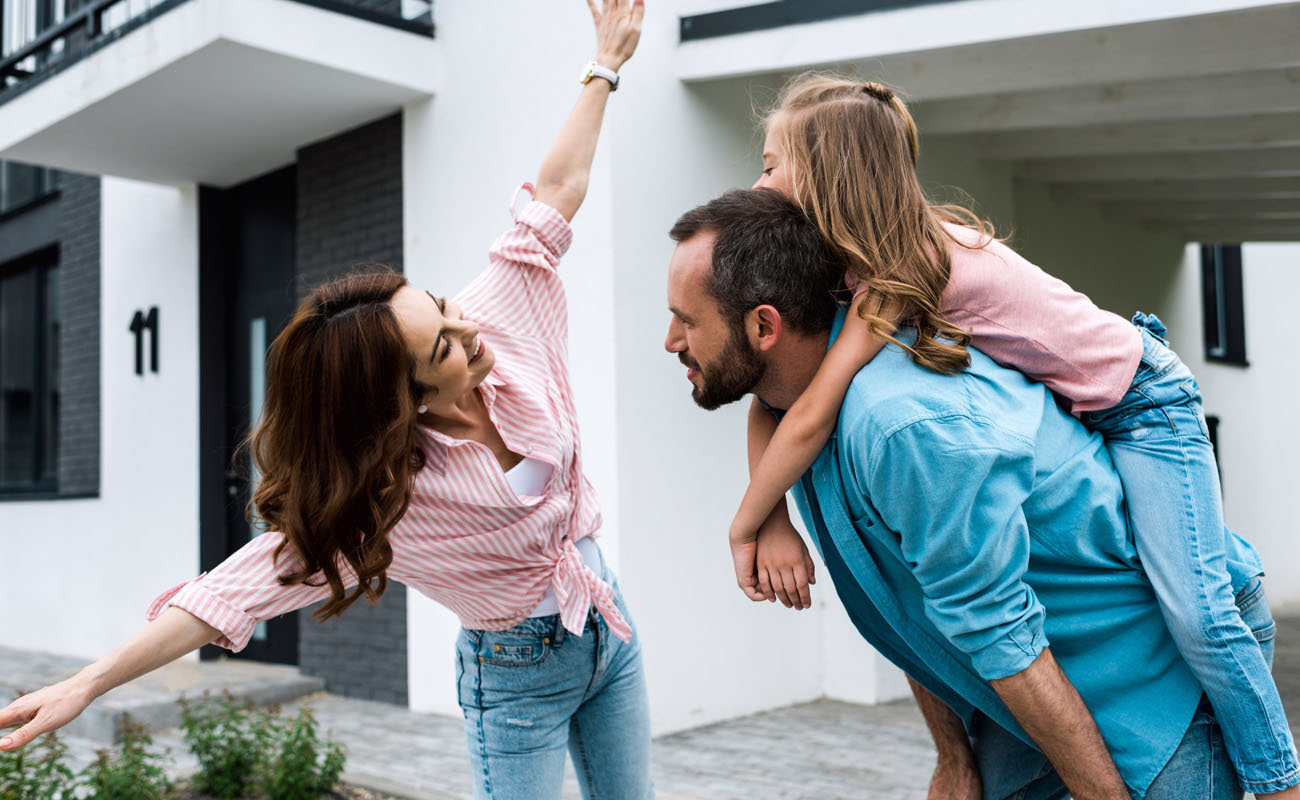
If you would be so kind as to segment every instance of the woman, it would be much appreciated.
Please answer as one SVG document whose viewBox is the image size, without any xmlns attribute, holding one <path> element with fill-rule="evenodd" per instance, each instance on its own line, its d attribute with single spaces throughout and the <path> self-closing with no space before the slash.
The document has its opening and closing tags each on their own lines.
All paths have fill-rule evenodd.
<svg viewBox="0 0 1300 800">
<path fill-rule="evenodd" d="M 620 68 L 637 48 L 644 9 L 642 0 L 589 0 L 597 35 L 597 55 L 575 107 L 540 168 L 533 200 L 492 248 L 489 267 L 455 300 L 411 288 L 401 276 L 385 273 L 350 276 L 313 290 L 269 351 L 266 414 L 250 445 L 262 477 L 254 499 L 257 516 L 269 529 L 209 573 L 161 595 L 148 613 L 152 623 L 129 641 L 68 680 L 20 698 L 0 713 L 0 727 L 26 724 L 0 741 L 0 749 L 13 750 L 71 720 L 99 695 L 209 642 L 237 650 L 245 646 L 257 622 L 325 599 L 319 617 L 337 616 L 360 597 L 378 599 L 391 576 L 457 612 L 463 626 L 457 645 L 460 695 L 476 797 L 559 797 L 567 745 L 585 797 L 652 798 L 648 710 L 639 648 L 615 581 L 593 540 L 600 517 L 593 489 L 582 473 L 575 411 L 565 359 L 567 321 L 563 289 L 555 269 L 572 239 L 568 224 L 583 200 L 606 101 Z"/>
</svg>

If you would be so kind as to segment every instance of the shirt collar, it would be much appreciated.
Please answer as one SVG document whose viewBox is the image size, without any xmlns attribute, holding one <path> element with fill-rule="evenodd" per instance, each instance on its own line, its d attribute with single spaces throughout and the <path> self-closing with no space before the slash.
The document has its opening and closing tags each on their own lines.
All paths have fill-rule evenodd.
<svg viewBox="0 0 1300 800">
<path fill-rule="evenodd" d="M 423 425 L 417 425 L 417 431 L 422 435 L 428 460 L 426 465 L 440 474 L 445 468 L 447 447 L 452 438 L 438 431 Z M 479 385 L 482 392 L 485 405 L 490 409 L 494 406 L 499 388 L 508 382 L 500 375 L 499 365 L 496 365 L 484 378 Z"/>
</svg>

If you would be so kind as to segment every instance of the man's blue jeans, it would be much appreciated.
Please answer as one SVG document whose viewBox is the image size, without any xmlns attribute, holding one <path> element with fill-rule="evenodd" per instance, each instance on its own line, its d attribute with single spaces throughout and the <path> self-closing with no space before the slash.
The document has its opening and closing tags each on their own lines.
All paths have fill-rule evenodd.
<svg viewBox="0 0 1300 800">
<path fill-rule="evenodd" d="M 1233 587 L 1227 557 L 1228 546 L 1239 544 L 1224 527 L 1217 467 L 1202 412 L 1200 391 L 1189 369 L 1165 343 L 1166 328 L 1155 316 L 1138 313 L 1133 320 L 1142 333 L 1144 352 L 1131 388 L 1116 407 L 1082 415 L 1083 423 L 1103 436 L 1124 488 L 1134 542 L 1176 646 L 1204 689 L 1219 724 L 1243 789 L 1257 793 L 1277 791 L 1300 781 L 1300 767 L 1278 691 L 1256 641 L 1234 606 L 1234 588 L 1241 588 L 1242 575 Z"/>
<path fill-rule="evenodd" d="M 1222 737 L 1213 707 L 1203 699 L 1181 743 L 1144 795 L 1144 800 L 1239 800 L 1244 795 Z M 1030 748 L 1013 735 L 981 716 L 976 725 L 977 737 L 974 744 L 982 775 L 985 800 L 1064 800 L 1070 796 L 1060 779 L 1040 752 Z M 1241 616 L 1266 664 L 1271 666 L 1274 645 L 1275 625 L 1259 578 L 1250 581 L 1235 598 Z M 1027 765 L 1038 765 L 1038 769 L 1026 783 L 1022 769 Z"/>
<path fill-rule="evenodd" d="M 653 797 L 649 711 L 639 642 L 634 629 L 632 641 L 625 643 L 614 636 L 593 609 L 582 637 L 566 632 L 556 615 L 528 619 L 507 631 L 462 630 L 457 640 L 458 698 L 465 716 L 465 730 L 476 799 L 541 800 L 561 797 L 566 747 L 570 753 L 584 798 L 640 800 Z M 611 571 L 604 575 L 613 585 L 618 609 L 632 621 Z"/>
</svg>

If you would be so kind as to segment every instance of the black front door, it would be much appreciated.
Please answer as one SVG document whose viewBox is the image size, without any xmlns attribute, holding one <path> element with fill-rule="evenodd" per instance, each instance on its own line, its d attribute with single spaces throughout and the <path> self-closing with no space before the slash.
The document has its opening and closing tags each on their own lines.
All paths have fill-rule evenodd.
<svg viewBox="0 0 1300 800">
<path fill-rule="evenodd" d="M 258 422 L 265 397 L 265 357 L 268 346 L 289 319 L 295 306 L 296 170 L 291 166 L 224 190 L 205 189 L 200 197 L 203 305 L 207 317 L 201 349 L 213 376 L 223 372 L 222 380 L 204 381 L 205 408 L 200 414 L 222 417 L 219 433 L 215 424 L 206 426 L 210 442 L 203 442 L 205 451 L 217 450 L 223 459 L 207 458 L 209 473 L 221 464 L 220 481 L 212 474 L 204 482 L 205 491 L 221 492 L 221 513 L 212 502 L 203 516 L 203 568 L 207 570 L 262 532 L 248 522 L 247 507 L 259 476 L 246 451 L 238 448 Z M 237 657 L 287 664 L 298 663 L 297 612 L 259 624 L 249 645 Z"/>
</svg>

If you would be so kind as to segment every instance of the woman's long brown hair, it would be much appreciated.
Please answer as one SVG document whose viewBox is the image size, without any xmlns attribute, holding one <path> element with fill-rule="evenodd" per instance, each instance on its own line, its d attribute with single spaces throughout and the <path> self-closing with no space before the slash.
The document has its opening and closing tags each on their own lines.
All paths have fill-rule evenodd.
<svg viewBox="0 0 1300 800">
<path fill-rule="evenodd" d="M 246 444 L 262 477 L 249 508 L 257 525 L 282 532 L 284 539 L 274 553 L 277 561 L 287 546 L 301 558 L 301 567 L 279 578 L 281 585 L 329 585 L 331 597 L 313 614 L 321 621 L 340 614 L 363 595 L 373 603 L 385 592 L 392 552 L 387 535 L 409 507 L 413 475 L 423 466 L 423 456 L 416 444 L 416 409 L 422 392 L 413 377 L 413 366 L 389 300 L 407 281 L 393 272 L 357 274 L 325 284 L 310 293 L 269 348 L 264 418 Z M 341 566 L 354 573 L 359 581 L 351 594 L 345 589 Z"/>
<path fill-rule="evenodd" d="M 903 101 L 884 85 L 813 73 L 796 77 L 783 89 L 767 123 L 780 116 L 795 201 L 805 210 L 863 283 L 872 302 L 863 304 L 861 313 L 875 335 L 905 348 L 919 364 L 942 373 L 952 373 L 968 367 L 970 334 L 952 324 L 941 315 L 939 300 L 950 276 L 949 243 L 956 242 L 943 227 L 943 223 L 961 224 L 979 231 L 978 248 L 993 240 L 993 227 L 962 206 L 929 204 L 915 174 L 920 142 L 915 124 Z M 894 338 L 895 326 L 871 310 L 891 307 L 903 322 L 917 327 L 917 341 L 910 347 Z"/>
</svg>

